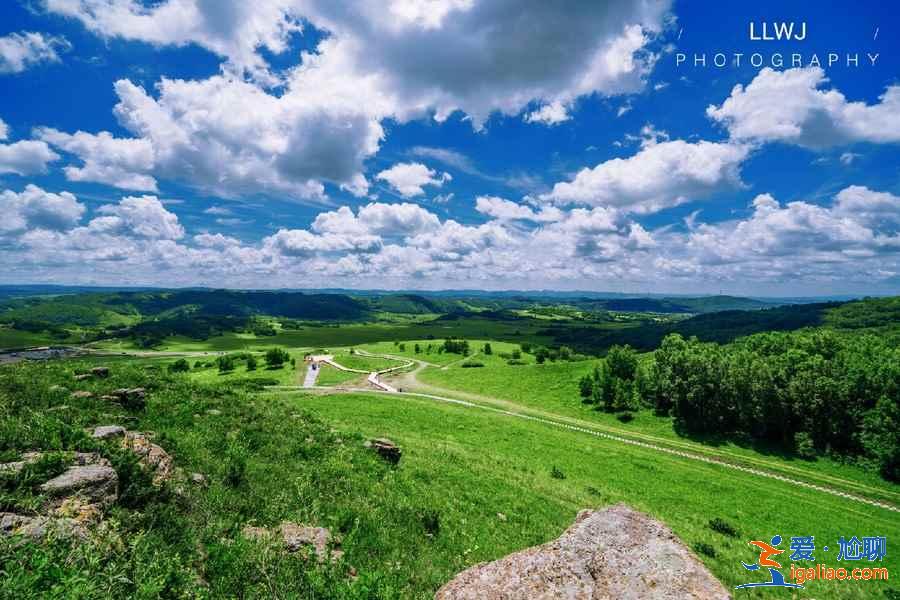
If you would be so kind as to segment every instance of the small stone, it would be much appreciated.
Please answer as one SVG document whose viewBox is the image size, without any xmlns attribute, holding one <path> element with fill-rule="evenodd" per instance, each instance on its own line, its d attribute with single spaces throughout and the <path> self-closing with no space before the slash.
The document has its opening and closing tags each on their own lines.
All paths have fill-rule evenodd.
<svg viewBox="0 0 900 600">
<path fill-rule="evenodd" d="M 206 485 L 207 481 L 206 476 L 200 473 L 191 473 L 190 478 L 191 482 L 198 485 Z"/>
<path fill-rule="evenodd" d="M 37 462 L 41 458 L 42 454 L 38 452 L 27 452 L 22 454 L 21 460 L 7 463 L 0 463 L 0 473 L 5 473 L 18 474 L 27 464 L 31 464 Z"/>
<path fill-rule="evenodd" d="M 507 521 L 507 517 L 504 513 L 498 512 L 497 515 L 497 517 L 500 521 L 505 522 Z"/>
<path fill-rule="evenodd" d="M 108 367 L 102 366 L 98 366 L 91 369 L 91 375 L 101 378 L 105 378 L 109 376 L 110 371 Z"/>
<path fill-rule="evenodd" d="M 93 393 L 88 391 L 78 390 L 80 391 L 75 391 L 70 394 L 70 397 L 74 399 L 89 399 L 94 397 Z"/>
<path fill-rule="evenodd" d="M 69 390 L 65 387 L 61 385 L 56 384 L 51 386 L 50 386 L 49 390 L 52 394 L 53 393 L 65 392 Z"/>
<path fill-rule="evenodd" d="M 54 412 L 65 411 L 70 409 L 69 405 L 60 405 L 53 407 L 48 408 L 46 412 Z"/>
<path fill-rule="evenodd" d="M 83 373 L 85 374 L 77 374 L 72 377 L 76 381 L 81 381 L 85 380 L 90 379 L 92 378 L 92 374 L 88 373 Z"/>
<path fill-rule="evenodd" d="M 91 436 L 96 439 L 107 439 L 117 437 L 121 437 L 125 435 L 126 431 L 123 426 L 115 425 L 108 425 L 104 426 L 99 426 L 95 428 Z"/>
<path fill-rule="evenodd" d="M 329 555 L 328 549 L 329 544 L 338 545 L 327 528 L 300 525 L 290 522 L 283 522 L 280 527 L 281 535 L 286 548 L 290 552 L 295 552 L 305 547 L 311 548 L 319 562 L 323 562 Z M 332 562 L 338 560 L 344 553 L 338 549 L 332 549 L 330 553 Z"/>
<path fill-rule="evenodd" d="M 206 414 L 214 416 L 217 416 L 222 414 L 221 410 L 217 409 L 206 409 Z"/>
<path fill-rule="evenodd" d="M 378 438 L 371 440 L 371 447 L 385 460 L 395 465 L 398 464 L 402 455 L 402 449 L 392 441 L 386 438 Z"/>
</svg>

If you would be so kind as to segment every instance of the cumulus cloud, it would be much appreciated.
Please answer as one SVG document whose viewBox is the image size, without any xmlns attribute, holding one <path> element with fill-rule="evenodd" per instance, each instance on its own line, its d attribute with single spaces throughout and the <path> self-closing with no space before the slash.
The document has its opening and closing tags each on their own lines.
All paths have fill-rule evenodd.
<svg viewBox="0 0 900 600">
<path fill-rule="evenodd" d="M 45 142 L 36 140 L 24 140 L 9 144 L 0 144 L 0 174 L 9 173 L 20 175 L 26 175 L 46 173 L 48 163 L 55 161 L 60 158 Z"/>
<path fill-rule="evenodd" d="M 0 74 L 19 73 L 37 64 L 44 62 L 59 62 L 59 53 L 68 50 L 71 46 L 64 37 L 50 36 L 37 32 L 14 32 L 0 38 Z"/>
<path fill-rule="evenodd" d="M 382 82 L 384 90 L 402 100 L 402 114 L 432 106 L 440 119 L 458 109 L 468 113 L 479 126 L 494 109 L 511 115 L 520 112 L 531 100 L 564 101 L 589 93 L 614 94 L 639 90 L 656 56 L 643 50 L 650 36 L 660 30 L 670 2 L 662 0 L 587 2 L 564 6 L 543 2 L 448 0 L 393 0 L 386 5 L 359 1 L 340 3 L 319 0 L 262 0 L 252 3 L 230 0 L 207 5 L 193 0 L 167 0 L 149 8 L 133 0 L 44 0 L 48 10 L 79 20 L 98 35 L 141 40 L 156 44 L 182 45 L 192 42 L 226 58 L 227 68 L 248 73 L 267 84 L 276 80 L 258 50 L 262 48 L 277 54 L 286 50 L 290 35 L 301 30 L 303 20 L 331 35 L 318 49 L 326 61 L 345 64 L 349 76 L 371 74 Z"/>
<path fill-rule="evenodd" d="M 813 148 L 821 148 L 857 142 L 888 143 L 900 143 L 900 85 L 890 85 L 877 103 L 870 105 L 863 102 L 851 102 L 837 89 L 819 89 L 828 81 L 822 68 L 814 67 L 776 71 L 766 67 L 747 85 L 736 85 L 727 99 L 719 106 L 712 105 L 707 108 L 707 115 L 727 128 L 732 139 L 762 142 L 777 141 Z"/>
<path fill-rule="evenodd" d="M 421 163 L 399 163 L 375 175 L 377 179 L 385 181 L 403 197 L 412 197 L 426 194 L 423 187 L 427 185 L 430 186 L 441 187 L 444 183 L 452 180 L 450 174 L 445 172 L 440 174 Z"/>
<path fill-rule="evenodd" d="M 758 195 L 752 202 L 752 215 L 744 220 L 699 225 L 689 234 L 686 246 L 700 264 L 758 266 L 765 272 L 781 271 L 779 275 L 801 274 L 806 269 L 815 270 L 819 268 L 835 273 L 856 268 L 864 270 L 866 266 L 864 259 L 900 252 L 900 238 L 896 230 L 900 213 L 900 197 L 858 186 L 851 186 L 839 192 L 831 206 L 821 206 L 803 201 L 796 201 L 783 205 L 769 194 Z"/>
<path fill-rule="evenodd" d="M 702 141 L 691 143 L 680 140 L 646 144 L 637 154 L 625 159 L 611 159 L 596 166 L 580 170 L 571 181 L 557 183 L 550 192 L 541 196 L 543 200 L 559 204 L 579 204 L 615 207 L 637 213 L 649 213 L 702 198 L 723 187 L 741 185 L 740 166 L 749 153 L 749 147 L 745 145 Z"/>
<path fill-rule="evenodd" d="M 73 134 L 67 134 L 51 128 L 40 128 L 35 131 L 36 137 L 63 151 L 76 155 L 84 163 L 82 167 L 66 166 L 64 171 L 68 180 L 103 183 L 119 188 L 142 191 L 157 191 L 156 179 L 148 174 L 154 167 L 154 148 L 150 141 L 145 139 L 115 138 L 106 131 L 96 135 L 80 131 Z"/>
<path fill-rule="evenodd" d="M 99 217 L 91 221 L 88 226 L 98 231 L 109 233 L 120 233 L 125 232 L 139 237 L 155 239 L 176 240 L 182 238 L 185 233 L 176 215 L 167 210 L 157 197 L 147 195 L 138 197 L 125 197 L 117 204 L 108 204 L 100 207 L 97 212 L 105 216 Z"/>
<path fill-rule="evenodd" d="M 6 123 L 1 119 L 0 120 L 0 141 L 6 140 L 8 136 L 8 127 Z"/>
<path fill-rule="evenodd" d="M 550 222 L 560 220 L 562 214 L 560 210 L 552 206 L 544 207 L 537 211 L 529 206 L 494 196 L 480 196 L 476 198 L 475 210 L 481 213 L 502 221 L 509 221 L 520 220 L 538 222 Z"/>
<path fill-rule="evenodd" d="M 57 194 L 48 192 L 33 184 L 28 184 L 20 194 L 7 189 L 0 194 L 0 213 L 3 217 L 0 221 L 0 233 L 19 233 L 32 229 L 66 230 L 75 227 L 85 211 L 85 207 L 71 193 L 63 192 Z"/>
</svg>

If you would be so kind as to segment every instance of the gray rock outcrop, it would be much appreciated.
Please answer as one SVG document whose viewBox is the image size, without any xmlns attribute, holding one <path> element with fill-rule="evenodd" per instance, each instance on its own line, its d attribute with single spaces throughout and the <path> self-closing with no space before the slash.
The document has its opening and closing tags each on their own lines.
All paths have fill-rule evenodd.
<svg viewBox="0 0 900 600">
<path fill-rule="evenodd" d="M 560 598 L 579 600 L 728 599 L 731 595 L 678 538 L 664 524 L 621 504 L 597 511 L 582 510 L 573 524 L 556 540 L 512 554 L 496 561 L 477 565 L 459 574 L 436 593 L 435 600 L 547 600 Z"/>
</svg>

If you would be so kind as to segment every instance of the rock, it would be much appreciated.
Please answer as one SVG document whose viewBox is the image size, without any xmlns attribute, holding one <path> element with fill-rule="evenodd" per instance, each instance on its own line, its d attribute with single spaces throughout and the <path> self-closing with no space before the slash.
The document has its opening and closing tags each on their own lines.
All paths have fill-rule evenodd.
<svg viewBox="0 0 900 600">
<path fill-rule="evenodd" d="M 57 538 L 86 537 L 87 533 L 85 526 L 74 519 L 68 518 L 58 518 L 54 519 L 44 516 L 24 516 L 11 513 L 0 513 L 0 535 L 10 535 L 21 536 L 37 540 L 41 539 L 49 534 Z"/>
<path fill-rule="evenodd" d="M 121 388 L 114 390 L 111 394 L 120 403 L 127 408 L 134 410 L 142 410 L 146 404 L 146 389 L 140 388 Z"/>
<path fill-rule="evenodd" d="M 207 483 L 207 479 L 204 474 L 198 473 L 191 473 L 190 478 L 191 482 L 197 485 L 205 486 Z"/>
<path fill-rule="evenodd" d="M 395 465 L 400 461 L 402 454 L 402 449 L 390 440 L 385 438 L 378 438 L 370 441 L 370 447 L 385 460 Z"/>
<path fill-rule="evenodd" d="M 55 496 L 70 496 L 79 495 L 92 503 L 96 503 L 104 506 L 114 503 L 117 499 L 118 485 L 118 478 L 116 472 L 105 459 L 100 459 L 97 463 L 71 466 L 62 474 L 46 482 L 40 486 L 42 492 Z"/>
<path fill-rule="evenodd" d="M 286 548 L 290 552 L 294 552 L 306 547 L 311 548 L 321 563 L 328 557 L 328 544 L 333 541 L 330 530 L 326 528 L 300 525 L 290 522 L 283 522 L 280 527 L 280 532 Z M 335 561 L 343 555 L 342 551 L 334 548 L 331 552 L 331 560 Z"/>
<path fill-rule="evenodd" d="M 205 411 L 207 415 L 217 416 L 222 414 L 222 411 L 218 409 L 208 409 Z"/>
<path fill-rule="evenodd" d="M 85 374 L 77 374 L 72 377 L 76 381 L 81 381 L 86 380 L 92 378 L 92 374 L 88 373 L 83 373 Z"/>
<path fill-rule="evenodd" d="M 51 386 L 50 385 L 49 391 L 52 393 L 65 392 L 69 390 L 65 387 L 61 385 L 56 384 Z"/>
<path fill-rule="evenodd" d="M 728 599 L 730 594 L 664 524 L 621 504 L 600 511 L 582 510 L 573 524 L 556 540 L 512 554 L 495 562 L 479 564 L 459 574 L 436 593 L 435 600 L 497 600 L 566 598 L 572 600 L 618 599 L 625 600 L 662 599 Z"/>
<path fill-rule="evenodd" d="M 163 448 L 153 443 L 147 433 L 135 432 L 126 432 L 122 443 L 124 447 L 131 450 L 140 457 L 140 462 L 147 468 L 154 472 L 153 483 L 159 485 L 171 478 L 173 470 L 173 459 Z"/>
<path fill-rule="evenodd" d="M 88 391 L 75 391 L 70 394 L 70 398 L 77 399 L 86 399 L 93 398 L 94 394 Z"/>
<path fill-rule="evenodd" d="M 110 372 L 109 368 L 104 366 L 98 366 L 91 369 L 91 375 L 101 378 L 107 378 Z"/>
<path fill-rule="evenodd" d="M 99 426 L 95 428 L 91 436 L 96 439 L 106 439 L 124 436 L 126 432 L 122 426 L 116 425 L 108 425 L 104 426 Z"/>
<path fill-rule="evenodd" d="M 74 520 L 77 523 L 84 525 L 99 522 L 102 517 L 102 509 L 100 505 L 87 502 L 83 499 L 75 496 L 66 499 L 58 506 L 51 511 L 51 515 L 58 518 L 65 518 Z"/>
<path fill-rule="evenodd" d="M 0 473 L 18 474 L 27 464 L 31 464 L 37 462 L 43 454 L 39 452 L 26 452 L 21 455 L 21 460 L 7 463 L 0 463 Z"/>
<path fill-rule="evenodd" d="M 500 521 L 505 522 L 507 521 L 507 517 L 504 513 L 500 512 L 498 512 L 497 515 L 497 517 Z"/>
<path fill-rule="evenodd" d="M 47 412 L 52 412 L 65 411 L 70 409 L 69 405 L 62 404 L 64 405 L 60 405 L 46 409 Z"/>
<path fill-rule="evenodd" d="M 33 522 L 36 518 L 8 512 L 0 512 L 0 533 L 5 534 L 13 534 L 20 528 Z"/>
<path fill-rule="evenodd" d="M 325 528 L 303 525 L 285 521 L 279 526 L 279 535 L 285 549 L 289 552 L 296 552 L 305 548 L 311 550 L 319 562 L 323 562 L 330 556 L 331 561 L 336 561 L 343 556 L 343 552 L 336 547 L 339 543 L 332 535 L 329 529 Z M 276 537 L 275 532 L 266 528 L 251 526 L 245 526 L 242 530 L 242 534 L 245 538 L 260 541 L 273 541 Z M 331 550 L 329 554 L 329 546 L 331 546 Z"/>
</svg>

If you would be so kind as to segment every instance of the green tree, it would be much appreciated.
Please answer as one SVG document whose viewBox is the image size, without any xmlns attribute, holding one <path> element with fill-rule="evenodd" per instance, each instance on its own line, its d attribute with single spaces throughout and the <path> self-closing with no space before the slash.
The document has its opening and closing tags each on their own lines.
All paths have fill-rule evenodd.
<svg viewBox="0 0 900 600">
<path fill-rule="evenodd" d="M 177 360 L 173 363 L 169 365 L 168 370 L 173 373 L 189 372 L 190 366 L 187 360 L 183 358 Z"/>
<path fill-rule="evenodd" d="M 246 367 L 247 371 L 255 371 L 258 365 L 257 360 L 253 355 L 249 355 L 246 362 Z"/>
<path fill-rule="evenodd" d="M 276 347 L 268 350 L 265 355 L 266 364 L 270 368 L 280 368 L 291 358 L 288 352 L 281 348 Z"/>
</svg>

